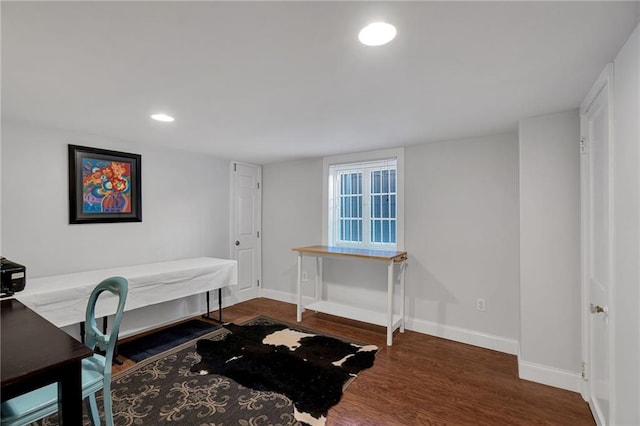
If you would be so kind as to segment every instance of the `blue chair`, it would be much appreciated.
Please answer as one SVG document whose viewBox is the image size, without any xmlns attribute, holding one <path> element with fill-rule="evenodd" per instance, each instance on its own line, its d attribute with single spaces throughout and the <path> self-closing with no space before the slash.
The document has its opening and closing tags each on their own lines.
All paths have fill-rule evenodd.
<svg viewBox="0 0 640 426">
<path fill-rule="evenodd" d="M 111 367 L 120 324 L 126 300 L 128 288 L 128 283 L 126 279 L 121 277 L 112 277 L 104 280 L 92 291 L 87 307 L 86 316 L 85 344 L 93 350 L 99 349 L 106 352 L 104 356 L 96 353 L 91 357 L 82 360 L 82 374 L 83 398 L 88 398 L 91 419 L 93 425 L 100 425 L 100 418 L 95 394 L 98 390 L 103 389 L 104 408 L 105 422 L 107 426 L 113 426 L 113 418 L 111 398 Z M 0 407 L 0 424 L 4 426 L 26 425 L 58 412 L 58 383 L 54 383 L 2 403 Z M 99 295 L 107 290 L 120 298 L 118 304 L 111 330 L 108 335 L 101 332 L 97 325 L 95 314 L 95 308 Z"/>
</svg>

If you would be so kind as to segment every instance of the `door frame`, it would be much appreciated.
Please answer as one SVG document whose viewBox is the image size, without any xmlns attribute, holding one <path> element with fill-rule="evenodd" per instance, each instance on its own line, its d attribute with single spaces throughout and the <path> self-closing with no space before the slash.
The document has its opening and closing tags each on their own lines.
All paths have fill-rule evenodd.
<svg viewBox="0 0 640 426">
<path fill-rule="evenodd" d="M 235 194 L 236 196 L 234 175 L 235 171 L 235 165 L 239 165 L 256 168 L 258 171 L 258 180 L 260 183 L 260 189 L 258 193 L 258 206 L 259 210 L 257 227 L 260 233 L 260 237 L 258 240 L 258 246 L 257 251 L 259 268 L 256 274 L 258 280 L 260 284 L 256 290 L 256 296 L 260 297 L 262 293 L 262 166 L 238 161 L 230 161 L 229 166 L 230 187 L 229 208 L 229 257 L 237 261 L 235 254 L 235 243 L 236 239 L 234 234 L 235 224 L 234 218 Z M 251 300 L 238 297 L 236 288 L 230 287 L 233 304 L 245 301 L 245 300 Z"/>
<path fill-rule="evenodd" d="M 607 90 L 609 131 L 608 170 L 608 196 L 609 220 L 607 225 L 609 235 L 608 242 L 609 248 L 608 329 L 609 419 L 605 419 L 611 424 L 615 424 L 614 414 L 615 398 L 614 342 L 615 320 L 614 291 L 615 283 L 613 270 L 614 262 L 614 244 L 613 163 L 614 145 L 613 118 L 614 74 L 613 63 L 608 63 L 588 93 L 580 107 L 580 171 L 581 193 L 581 297 L 582 307 L 581 311 L 582 335 L 582 372 L 581 393 L 585 401 L 589 402 L 591 408 L 591 347 L 591 323 L 589 279 L 590 257 L 589 211 L 590 207 L 589 189 L 590 179 L 590 167 L 589 144 L 586 139 L 587 129 L 586 115 L 590 107 L 602 90 Z M 597 416 L 593 413 L 595 422 L 599 424 Z"/>
</svg>

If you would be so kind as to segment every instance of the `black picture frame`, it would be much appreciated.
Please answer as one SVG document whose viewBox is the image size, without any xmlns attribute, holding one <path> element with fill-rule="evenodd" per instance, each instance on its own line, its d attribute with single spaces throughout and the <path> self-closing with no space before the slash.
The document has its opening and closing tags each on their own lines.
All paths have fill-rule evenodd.
<svg viewBox="0 0 640 426">
<path fill-rule="evenodd" d="M 141 156 L 142 155 L 68 144 L 69 185 L 69 224 L 129 222 L 142 222 L 141 197 Z"/>
</svg>

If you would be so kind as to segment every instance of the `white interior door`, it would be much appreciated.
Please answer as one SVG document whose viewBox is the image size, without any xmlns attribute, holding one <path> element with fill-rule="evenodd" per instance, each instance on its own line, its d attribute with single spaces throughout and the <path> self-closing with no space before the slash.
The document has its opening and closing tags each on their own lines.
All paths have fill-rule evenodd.
<svg viewBox="0 0 640 426">
<path fill-rule="evenodd" d="M 588 342 L 584 347 L 586 366 L 587 391 L 586 396 L 597 424 L 602 425 L 612 424 L 611 409 L 612 349 L 610 327 L 611 316 L 612 266 L 612 175 L 611 164 L 612 142 L 611 131 L 612 119 L 611 108 L 612 102 L 611 67 L 607 67 L 586 99 L 581 109 L 582 157 L 581 161 L 582 191 L 583 277 L 583 290 L 585 338 Z"/>
<path fill-rule="evenodd" d="M 238 286 L 234 291 L 237 301 L 243 301 L 258 297 L 261 275 L 261 168 L 257 166 L 237 163 L 231 163 L 231 196 L 232 200 L 231 217 L 231 250 L 232 256 L 238 263 Z"/>
</svg>

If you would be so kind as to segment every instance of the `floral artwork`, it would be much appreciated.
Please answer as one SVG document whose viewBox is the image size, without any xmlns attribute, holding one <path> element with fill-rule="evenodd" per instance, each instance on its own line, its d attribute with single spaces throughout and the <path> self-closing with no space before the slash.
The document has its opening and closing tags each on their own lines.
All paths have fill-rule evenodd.
<svg viewBox="0 0 640 426">
<path fill-rule="evenodd" d="M 131 212 L 130 177 L 131 173 L 129 164 L 121 162 L 101 160 L 87 157 L 82 159 L 82 171 L 83 203 L 82 212 L 87 213 L 103 212 L 114 213 Z"/>
<path fill-rule="evenodd" d="M 70 212 L 69 223 L 73 224 L 84 223 L 132 222 L 141 222 L 141 155 L 81 146 L 69 145 L 69 206 Z"/>
</svg>

